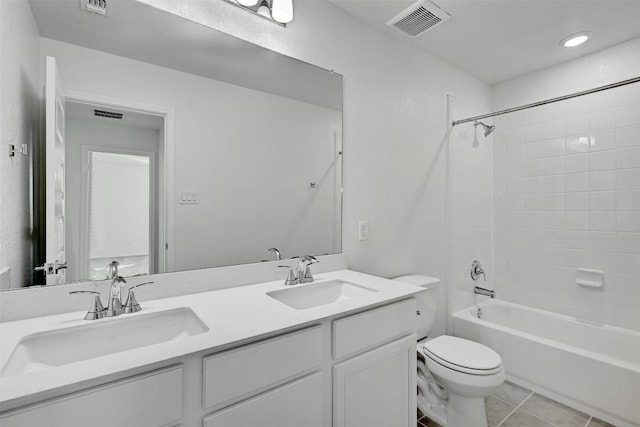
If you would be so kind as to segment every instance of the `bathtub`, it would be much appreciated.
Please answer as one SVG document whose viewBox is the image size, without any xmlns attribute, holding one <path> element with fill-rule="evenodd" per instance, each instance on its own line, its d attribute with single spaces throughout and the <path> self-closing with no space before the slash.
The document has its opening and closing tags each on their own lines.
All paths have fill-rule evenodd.
<svg viewBox="0 0 640 427">
<path fill-rule="evenodd" d="M 610 326 L 592 324 L 570 317 L 498 300 L 489 300 L 477 305 L 453 313 L 453 335 L 480 342 L 492 348 L 500 354 L 509 380 L 591 415 L 595 416 L 618 426 L 640 426 L 640 333 Z M 482 312 L 478 319 L 478 307 Z"/>
</svg>

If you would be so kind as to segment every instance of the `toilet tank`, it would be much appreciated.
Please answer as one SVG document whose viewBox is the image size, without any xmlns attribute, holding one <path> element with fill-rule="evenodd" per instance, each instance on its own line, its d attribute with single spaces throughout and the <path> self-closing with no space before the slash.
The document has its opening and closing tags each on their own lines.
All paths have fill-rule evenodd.
<svg viewBox="0 0 640 427">
<path fill-rule="evenodd" d="M 422 275 L 407 275 L 394 278 L 393 280 L 404 283 L 415 285 L 424 288 L 423 291 L 415 295 L 417 302 L 416 331 L 418 340 L 425 338 L 431 331 L 433 327 L 435 319 L 437 306 L 437 294 L 436 290 L 440 283 L 438 278 Z"/>
</svg>

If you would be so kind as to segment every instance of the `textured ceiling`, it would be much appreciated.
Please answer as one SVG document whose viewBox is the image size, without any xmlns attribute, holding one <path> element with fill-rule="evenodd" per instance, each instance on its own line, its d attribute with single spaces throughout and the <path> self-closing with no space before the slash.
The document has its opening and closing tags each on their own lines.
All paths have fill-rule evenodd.
<svg viewBox="0 0 640 427">
<path fill-rule="evenodd" d="M 330 0 L 335 4 L 367 23 L 405 42 L 410 43 L 492 85 L 589 54 L 640 36 L 640 0 L 435 0 L 434 3 L 451 15 L 451 19 L 415 38 L 410 38 L 387 26 L 386 22 L 415 2 L 410 0 Z M 592 31 L 592 38 L 580 47 L 569 49 L 560 46 L 559 41 L 568 35 L 585 30 Z"/>
</svg>

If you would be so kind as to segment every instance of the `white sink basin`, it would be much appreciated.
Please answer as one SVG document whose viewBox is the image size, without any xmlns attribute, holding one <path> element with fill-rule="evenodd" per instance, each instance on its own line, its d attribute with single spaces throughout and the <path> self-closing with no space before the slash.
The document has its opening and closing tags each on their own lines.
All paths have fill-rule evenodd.
<svg viewBox="0 0 640 427">
<path fill-rule="evenodd" d="M 286 289 L 268 292 L 267 295 L 295 309 L 306 309 L 367 295 L 378 290 L 338 280 L 325 282 L 313 283 L 302 285 L 297 285 Z"/>
<path fill-rule="evenodd" d="M 132 316 L 124 315 L 119 317 L 90 321 L 85 325 L 30 334 L 21 339 L 0 373 L 4 377 L 18 375 L 125 351 L 146 346 L 180 339 L 189 336 L 207 332 L 208 328 L 190 308 L 178 308 L 170 310 Z"/>
</svg>

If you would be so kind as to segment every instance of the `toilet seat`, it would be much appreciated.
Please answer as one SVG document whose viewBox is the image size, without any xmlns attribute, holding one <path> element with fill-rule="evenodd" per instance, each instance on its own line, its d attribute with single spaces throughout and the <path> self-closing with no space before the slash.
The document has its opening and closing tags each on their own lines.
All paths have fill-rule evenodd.
<svg viewBox="0 0 640 427">
<path fill-rule="evenodd" d="M 419 346 L 423 355 L 432 361 L 446 368 L 462 373 L 481 376 L 486 375 L 492 375 L 500 372 L 503 370 L 501 358 L 497 353 L 488 347 L 472 341 L 456 337 L 443 335 L 433 339 Z"/>
</svg>

